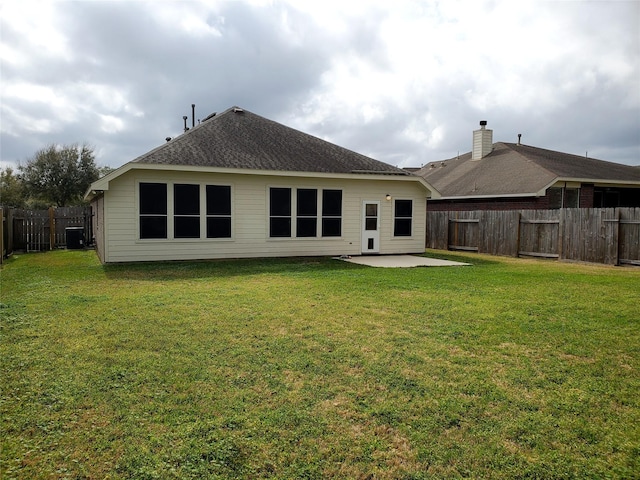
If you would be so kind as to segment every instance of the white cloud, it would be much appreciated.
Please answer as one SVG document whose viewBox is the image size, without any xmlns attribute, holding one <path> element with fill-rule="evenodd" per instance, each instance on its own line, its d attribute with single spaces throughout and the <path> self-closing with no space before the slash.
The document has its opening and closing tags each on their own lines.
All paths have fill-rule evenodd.
<svg viewBox="0 0 640 480">
<path fill-rule="evenodd" d="M 104 115 L 100 114 L 99 116 L 101 121 L 101 128 L 105 133 L 112 134 L 120 132 L 124 129 L 124 122 L 119 118 L 112 115 Z"/>
<path fill-rule="evenodd" d="M 89 142 L 99 149 L 104 161 L 116 167 L 181 132 L 183 115 L 190 115 L 190 103 L 197 103 L 197 118 L 237 104 L 262 115 L 393 164 L 414 165 L 468 151 L 471 131 L 480 119 L 489 120 L 496 140 L 514 140 L 521 131 L 530 144 L 579 152 L 590 142 L 604 159 L 640 164 L 640 148 L 637 133 L 640 129 L 640 49 L 636 35 L 640 27 L 640 2 L 444 1 L 395 0 L 309 2 L 305 0 L 74 2 L 21 2 L 2 2 L 0 58 L 2 64 L 1 107 L 2 160 L 24 158 L 48 143 Z"/>
<path fill-rule="evenodd" d="M 55 91 L 52 87 L 25 82 L 23 83 L 17 83 L 5 84 L 2 88 L 2 95 L 4 99 L 13 99 L 31 102 L 38 102 L 50 104 L 59 107 L 62 103 Z"/>
<path fill-rule="evenodd" d="M 3 2 L 1 8 L 2 15 L 11 21 L 6 23 L 11 26 L 11 30 L 15 32 L 19 38 L 16 46 L 19 50 L 28 49 L 36 49 L 49 56 L 58 57 L 65 60 L 73 59 L 72 51 L 68 39 L 62 31 L 58 29 L 57 18 L 58 6 L 57 2 L 25 0 L 20 2 Z"/>
</svg>

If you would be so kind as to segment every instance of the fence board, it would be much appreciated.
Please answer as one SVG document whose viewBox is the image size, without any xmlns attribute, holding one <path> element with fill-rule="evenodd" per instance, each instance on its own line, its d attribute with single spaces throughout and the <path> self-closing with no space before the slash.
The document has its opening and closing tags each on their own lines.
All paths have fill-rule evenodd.
<svg viewBox="0 0 640 480">
<path fill-rule="evenodd" d="M 604 218 L 603 220 L 605 231 L 605 236 L 607 240 L 605 246 L 604 263 L 614 265 L 619 265 L 619 260 L 620 242 L 619 238 L 620 232 L 620 220 L 621 214 L 619 210 L 615 215 L 616 218 Z"/>
<path fill-rule="evenodd" d="M 55 245 L 61 246 L 66 245 L 66 228 L 71 227 L 84 227 L 85 239 L 90 232 L 88 223 L 90 220 L 90 212 L 88 215 L 86 207 L 59 207 L 55 209 Z"/>
<path fill-rule="evenodd" d="M 640 208 L 627 208 L 625 209 L 620 209 L 621 219 L 620 217 L 619 250 L 619 262 L 623 264 L 640 265 Z"/>
<path fill-rule="evenodd" d="M 13 235 L 13 209 L 0 206 L 0 210 L 2 218 L 0 241 L 1 245 L 0 263 L 2 263 L 2 259 L 7 257 L 13 253 L 14 246 Z"/>
<path fill-rule="evenodd" d="M 485 253 L 495 255 L 516 256 L 518 251 L 518 243 L 517 238 L 514 234 L 519 228 L 520 213 L 517 211 L 482 211 L 480 214 L 480 241 L 479 250 Z"/>
<path fill-rule="evenodd" d="M 429 212 L 429 220 L 427 223 L 427 229 L 426 248 L 446 250 L 448 247 L 449 212 L 443 211 L 441 212 Z"/>
<path fill-rule="evenodd" d="M 534 256 L 545 256 L 551 258 L 559 258 L 559 241 L 558 243 L 560 221 L 557 210 L 530 210 L 521 212 L 520 229 L 520 248 L 517 255 Z"/>
<path fill-rule="evenodd" d="M 608 230 L 605 219 L 615 218 L 616 212 L 614 208 L 607 209 L 567 209 L 562 212 L 565 217 L 565 223 L 571 230 L 565 229 L 564 237 L 571 247 L 565 250 L 565 259 L 597 263 L 607 263 L 608 251 L 613 248 L 609 245 L 614 239 L 615 233 L 612 228 Z"/>
<path fill-rule="evenodd" d="M 474 251 L 496 255 L 531 256 L 597 263 L 640 265 L 640 208 L 610 208 L 606 209 L 575 209 L 494 211 L 428 212 L 426 248 Z"/>
<path fill-rule="evenodd" d="M 7 243 L 6 236 L 5 237 L 6 231 L 7 220 L 4 208 L 0 207 L 0 264 L 2 264 L 4 258 L 8 255 L 7 246 L 6 248 Z"/>
</svg>

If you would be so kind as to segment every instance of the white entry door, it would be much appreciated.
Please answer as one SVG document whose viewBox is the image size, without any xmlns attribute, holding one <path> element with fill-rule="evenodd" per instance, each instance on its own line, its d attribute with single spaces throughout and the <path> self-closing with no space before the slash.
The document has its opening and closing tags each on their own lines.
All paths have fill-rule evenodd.
<svg viewBox="0 0 640 480">
<path fill-rule="evenodd" d="M 380 239 L 380 201 L 364 201 L 362 215 L 363 219 L 362 224 L 362 230 L 361 251 L 366 254 L 375 253 L 379 253 L 380 249 L 379 245 Z"/>
</svg>

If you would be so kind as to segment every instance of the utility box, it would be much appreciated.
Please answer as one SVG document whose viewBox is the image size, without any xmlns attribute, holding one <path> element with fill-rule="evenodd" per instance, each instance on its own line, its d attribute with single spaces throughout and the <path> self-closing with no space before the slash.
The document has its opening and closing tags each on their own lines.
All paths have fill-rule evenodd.
<svg viewBox="0 0 640 480">
<path fill-rule="evenodd" d="M 84 248 L 84 227 L 65 227 L 66 241 L 66 249 L 80 249 Z"/>
</svg>

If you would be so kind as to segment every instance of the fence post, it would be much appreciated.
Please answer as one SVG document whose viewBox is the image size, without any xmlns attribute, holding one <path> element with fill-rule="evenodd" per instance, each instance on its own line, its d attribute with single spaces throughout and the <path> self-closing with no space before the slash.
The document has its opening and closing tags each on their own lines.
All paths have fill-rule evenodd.
<svg viewBox="0 0 640 480">
<path fill-rule="evenodd" d="M 521 242 L 521 227 L 522 213 L 523 212 L 519 211 L 517 217 L 516 241 L 515 255 L 513 256 L 518 257 L 519 257 L 520 248 Z"/>
<path fill-rule="evenodd" d="M 14 249 L 14 215 L 16 209 L 12 208 L 7 209 L 5 214 L 6 216 L 5 230 L 4 235 L 5 233 L 7 244 L 3 247 L 5 248 L 7 257 L 13 253 Z"/>
<path fill-rule="evenodd" d="M 55 247 L 55 211 L 54 207 L 50 207 L 48 211 L 49 216 L 50 238 L 50 250 L 53 250 Z"/>
<path fill-rule="evenodd" d="M 557 240 L 558 256 L 558 260 L 562 260 L 564 257 L 564 244 L 565 232 L 564 234 L 565 217 L 567 209 L 565 208 L 561 208 L 559 213 L 558 236 Z"/>
<path fill-rule="evenodd" d="M 613 215 L 608 214 L 607 209 L 599 209 L 601 222 L 603 224 L 604 236 L 604 251 L 603 260 L 605 264 L 616 265 L 616 266 L 620 264 L 621 241 L 620 235 L 621 225 L 621 209 L 616 207 L 613 211 Z"/>
<path fill-rule="evenodd" d="M 445 250 L 449 250 L 450 241 L 449 234 L 450 236 L 449 230 L 449 226 L 450 212 L 446 211 L 443 216 L 444 220 L 443 222 L 445 226 Z"/>
<path fill-rule="evenodd" d="M 459 224 L 457 221 L 459 218 L 459 214 L 456 210 L 454 226 L 454 234 L 453 245 L 458 245 L 459 241 L 458 242 L 459 232 Z"/>
<path fill-rule="evenodd" d="M 5 253 L 4 234 L 4 229 L 5 217 L 4 210 L 1 206 L 0 209 L 0 264 L 4 263 L 3 262 L 4 257 Z"/>
<path fill-rule="evenodd" d="M 615 252 L 614 265 L 619 266 L 620 264 L 621 237 L 620 234 L 621 216 L 621 212 L 620 208 L 616 208 L 616 217 L 615 215 L 616 221 L 615 231 L 616 241 Z"/>
</svg>

